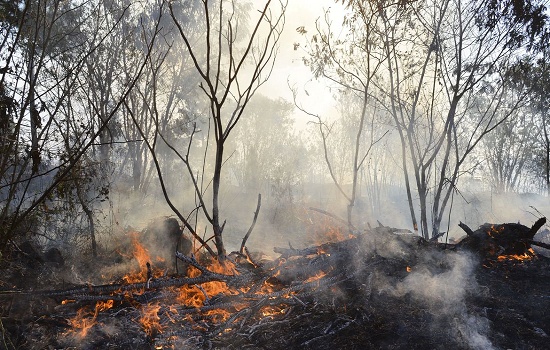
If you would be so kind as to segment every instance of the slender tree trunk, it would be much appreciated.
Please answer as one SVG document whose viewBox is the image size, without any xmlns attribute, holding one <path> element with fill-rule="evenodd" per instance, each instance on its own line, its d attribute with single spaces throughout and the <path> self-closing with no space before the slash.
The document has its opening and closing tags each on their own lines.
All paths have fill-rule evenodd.
<svg viewBox="0 0 550 350">
<path fill-rule="evenodd" d="M 548 132 L 547 125 L 546 115 L 543 115 L 543 128 L 545 140 L 545 175 L 547 194 L 550 198 L 550 137 Z"/>
<path fill-rule="evenodd" d="M 416 234 L 418 231 L 418 225 L 416 217 L 410 184 L 410 182 L 407 165 L 407 158 L 406 145 L 404 137 L 402 134 L 402 130 L 398 127 L 401 140 L 402 150 L 402 158 L 403 172 L 404 174 L 406 191 L 410 214 L 414 230 Z"/>
<path fill-rule="evenodd" d="M 390 29 L 388 27 L 388 19 L 383 15 L 385 32 L 384 44 L 388 66 L 389 79 L 390 83 L 390 93 L 391 113 L 399 134 L 401 145 L 402 165 L 405 182 L 407 198 L 412 222 L 415 233 L 418 232 L 418 228 L 410 184 L 407 163 L 407 155 L 405 135 L 404 136 L 403 128 L 400 122 L 397 110 L 396 102 L 397 96 L 393 70 L 392 58 L 391 54 L 389 33 Z M 396 82 L 400 82 L 398 78 Z"/>
<path fill-rule="evenodd" d="M 354 155 L 353 172 L 353 176 L 352 189 L 347 208 L 348 229 L 351 233 L 353 225 L 353 217 L 352 219 L 353 210 L 356 201 L 357 191 L 358 176 L 361 166 L 359 158 L 360 154 L 361 142 L 367 109 L 368 94 L 369 88 L 368 82 L 364 89 L 362 110 L 358 128 L 356 136 L 355 145 Z"/>
<path fill-rule="evenodd" d="M 216 150 L 216 155 L 213 179 L 212 186 L 213 184 L 213 197 L 212 220 L 216 249 L 218 258 L 222 261 L 225 259 L 226 253 L 224 246 L 222 237 L 224 225 L 220 225 L 219 202 L 219 193 L 221 181 L 221 171 L 223 163 L 224 144 L 224 140 L 221 136 L 217 141 Z"/>
<path fill-rule="evenodd" d="M 138 150 L 138 146 L 135 142 L 131 142 L 129 145 L 130 154 L 132 163 L 132 171 L 133 191 L 139 191 L 141 182 L 142 174 L 142 163 L 141 154 Z"/>
<path fill-rule="evenodd" d="M 89 226 L 91 242 L 92 255 L 97 258 L 97 247 L 95 231 L 95 224 L 92 209 L 88 205 L 84 196 L 82 192 L 82 189 L 79 183 L 76 184 L 77 196 L 78 198 L 87 218 Z"/>
<path fill-rule="evenodd" d="M 427 204 L 427 190 L 425 186 L 425 177 L 423 173 L 422 178 L 423 178 L 422 182 L 422 186 L 418 192 L 419 196 L 420 208 L 420 215 L 421 233 L 423 238 L 429 239 L 428 225 L 427 210 L 428 205 Z"/>
<path fill-rule="evenodd" d="M 34 51 L 31 47 L 28 52 L 29 56 L 29 100 L 30 118 L 31 140 L 31 146 L 30 153 L 32 161 L 32 173 L 35 174 L 38 172 L 38 168 L 40 163 L 40 156 L 38 144 L 38 129 L 40 126 L 40 118 L 39 113 L 36 107 L 35 96 L 35 84 L 36 80 L 34 74 L 35 69 L 34 66 Z"/>
</svg>

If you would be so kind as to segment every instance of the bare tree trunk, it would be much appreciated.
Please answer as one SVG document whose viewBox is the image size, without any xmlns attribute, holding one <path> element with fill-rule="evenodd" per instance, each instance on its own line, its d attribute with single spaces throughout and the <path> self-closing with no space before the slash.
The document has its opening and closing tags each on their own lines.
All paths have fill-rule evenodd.
<svg viewBox="0 0 550 350">
<path fill-rule="evenodd" d="M 82 191 L 81 185 L 78 183 L 76 183 L 77 196 L 79 200 L 83 210 L 87 218 L 89 226 L 91 243 L 92 255 L 97 258 L 97 247 L 95 231 L 95 224 L 94 219 L 93 212 L 88 205 Z"/>
<path fill-rule="evenodd" d="M 543 112 L 542 107 L 541 109 L 542 117 L 542 121 L 543 125 L 542 125 L 544 136 L 545 162 L 544 167 L 545 165 L 545 178 L 547 194 L 550 198 L 550 136 L 548 130 L 548 123 L 546 113 Z"/>
<path fill-rule="evenodd" d="M 40 126 L 40 118 L 39 113 L 36 107 L 35 94 L 35 83 L 36 81 L 34 71 L 34 50 L 30 47 L 28 51 L 29 59 L 28 73 L 29 79 L 29 102 L 30 118 L 31 140 L 31 144 L 30 153 L 32 161 L 32 174 L 38 173 L 38 169 L 40 162 L 40 156 L 38 144 L 38 129 Z"/>
<path fill-rule="evenodd" d="M 271 0 L 267 0 L 254 25 L 251 33 L 244 42 L 243 50 L 237 50 L 237 37 L 240 31 L 236 11 L 235 3 L 231 1 L 230 6 L 224 7 L 225 1 L 216 2 L 216 7 L 203 0 L 202 15 L 205 21 L 205 39 L 206 48 L 197 48 L 198 44 L 188 36 L 188 32 L 182 27 L 182 23 L 177 17 L 171 3 L 168 4 L 171 17 L 193 62 L 195 72 L 201 81 L 199 85 L 210 106 L 210 119 L 213 123 L 216 144 L 214 166 L 212 177 L 212 211 L 205 204 L 205 193 L 199 183 L 205 180 L 204 170 L 200 180 L 196 178 L 189 162 L 189 154 L 193 139 L 189 140 L 189 146 L 185 157 L 179 156 L 185 165 L 193 182 L 196 197 L 200 203 L 199 208 L 212 227 L 218 258 L 224 261 L 226 254 L 222 237 L 225 222 L 220 224 L 220 197 L 221 175 L 224 159 L 224 145 L 231 132 L 238 123 L 245 109 L 258 87 L 264 83 L 271 73 L 277 52 L 276 48 L 284 23 L 284 15 L 287 3 L 280 2 L 281 13 L 274 15 L 270 8 Z M 264 41 L 258 39 L 262 26 L 265 26 Z M 244 78 L 243 67 L 252 68 Z M 163 138 L 168 147 L 178 154 L 174 147 Z M 232 99 L 235 106 L 229 106 L 228 99 Z M 227 59 L 227 72 L 223 67 Z M 211 13 L 212 8 L 216 11 Z"/>
<path fill-rule="evenodd" d="M 398 93 L 395 81 L 399 82 L 399 77 L 398 70 L 392 65 L 392 54 L 391 56 L 392 49 L 390 45 L 390 29 L 388 25 L 388 19 L 383 15 L 384 31 L 385 37 L 384 43 L 386 58 L 388 64 L 388 68 L 390 87 L 390 92 L 391 114 L 393 118 L 399 134 L 401 145 L 402 167 L 405 183 L 407 199 L 409 206 L 409 210 L 414 231 L 416 234 L 418 231 L 418 227 L 410 183 L 407 162 L 407 155 L 406 142 L 403 127 L 400 122 L 397 110 L 396 101 L 398 97 Z M 394 68 L 397 76 L 397 81 L 394 77 Z"/>
<path fill-rule="evenodd" d="M 221 172 L 223 163 L 224 143 L 224 139 L 219 139 L 221 140 L 217 140 L 216 155 L 214 171 L 213 178 L 213 192 L 212 223 L 214 234 L 218 258 L 222 261 L 225 259 L 226 253 L 222 237 L 224 225 L 220 225 L 219 202 L 219 193 L 221 181 Z"/>
</svg>

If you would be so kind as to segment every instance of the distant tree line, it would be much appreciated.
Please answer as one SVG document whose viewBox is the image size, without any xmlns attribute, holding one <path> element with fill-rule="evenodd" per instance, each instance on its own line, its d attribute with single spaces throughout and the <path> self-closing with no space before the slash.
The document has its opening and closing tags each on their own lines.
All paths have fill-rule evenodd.
<svg viewBox="0 0 550 350">
<path fill-rule="evenodd" d="M 334 18 L 329 10 L 311 27 L 297 27 L 305 42 L 295 44 L 314 77 L 330 83 L 341 115 L 332 119 L 303 107 L 303 91 L 293 86 L 294 102 L 257 94 L 271 75 L 277 56 L 280 41 L 285 22 L 286 2 L 266 0 L 263 4 L 230 0 L 132 1 L 0 0 L 0 251 L 5 254 L 28 236 L 77 247 L 94 255 L 99 254 L 101 237 L 143 218 L 143 211 L 152 216 L 171 211 L 201 247 L 222 260 L 226 257 L 226 227 L 236 206 L 226 197 L 233 187 L 253 197 L 262 192 L 271 202 L 269 217 L 273 226 L 295 216 L 299 201 L 307 202 L 306 183 L 331 181 L 344 201 L 346 220 L 351 231 L 358 229 L 366 206 L 374 209 L 384 198 L 384 188 L 397 185 L 407 197 L 411 226 L 426 238 L 438 237 L 464 174 L 488 174 L 496 192 L 527 188 L 550 194 L 550 143 L 548 119 L 548 20 L 543 2 L 493 1 L 335 1 L 348 10 L 344 18 Z M 310 116 L 309 134 L 292 129 L 295 107 Z M 334 21 L 344 27 L 336 32 Z"/>
</svg>

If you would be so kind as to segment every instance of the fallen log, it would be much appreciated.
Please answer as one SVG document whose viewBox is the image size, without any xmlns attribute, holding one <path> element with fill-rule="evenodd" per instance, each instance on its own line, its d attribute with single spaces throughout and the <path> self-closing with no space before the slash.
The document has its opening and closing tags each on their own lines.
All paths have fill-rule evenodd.
<svg viewBox="0 0 550 350">
<path fill-rule="evenodd" d="M 262 264 L 237 265 L 222 273 L 218 269 L 197 261 L 193 255 L 175 254 L 177 259 L 185 263 L 196 277 L 182 276 L 153 278 L 149 268 L 146 282 L 93 286 L 89 285 L 54 291 L 27 292 L 28 294 L 76 299 L 76 303 L 57 308 L 61 317 L 76 316 L 76 308 L 84 305 L 92 312 L 88 324 L 96 323 L 95 330 L 99 333 L 106 322 L 116 317 L 121 327 L 135 326 L 136 330 L 129 334 L 136 340 L 145 330 L 147 346 L 181 348 L 220 347 L 230 344 L 236 348 L 332 348 L 337 347 L 356 348 L 367 343 L 372 348 L 388 348 L 388 338 L 377 342 L 363 335 L 406 334 L 394 348 L 405 348 L 417 334 L 424 334 L 427 322 L 434 322 L 430 327 L 440 323 L 463 322 L 467 326 L 471 320 L 460 313 L 443 314 L 432 320 L 429 314 L 445 309 L 425 303 L 428 296 L 424 292 L 427 280 L 441 285 L 439 291 L 447 290 L 447 284 L 456 280 L 455 288 L 463 288 L 466 296 L 478 289 L 462 286 L 477 281 L 469 275 L 485 269 L 480 266 L 464 273 L 464 266 L 472 264 L 471 254 L 462 253 L 409 234 L 396 234 L 393 229 L 382 225 L 369 231 L 345 240 L 301 249 L 278 248 L 281 258 Z M 482 239 L 495 244 L 511 240 L 531 244 L 528 238 L 542 225 L 538 222 L 530 228 L 513 224 L 491 225 L 480 232 L 472 231 L 460 248 L 469 250 L 485 243 L 473 241 Z M 450 348 L 461 348 L 462 337 L 455 342 L 448 335 L 432 332 L 434 338 L 415 348 L 429 348 L 441 343 Z M 117 301 L 109 311 L 94 309 L 91 303 L 109 300 Z M 207 282 L 224 282 L 223 291 L 211 291 Z M 154 323 L 146 328 L 139 323 L 143 317 Z M 185 296 L 188 291 L 201 298 L 199 302 L 192 303 L 196 298 Z M 76 328 L 75 323 L 68 322 L 65 327 Z M 482 304 L 478 309 L 482 309 L 494 304 Z M 494 299 L 499 293 L 486 293 Z M 428 302 L 438 304 L 440 297 Z M 354 343 L 354 336 L 363 336 Z M 112 342 L 111 334 L 105 338 Z M 448 278 L 456 273 L 458 278 Z M 497 274 L 486 273 L 492 278 Z M 495 262 L 494 266 L 505 265 Z"/>
<path fill-rule="evenodd" d="M 25 295 L 31 297 L 64 297 L 114 293 L 118 293 L 136 290 L 148 290 L 199 284 L 216 281 L 223 282 L 228 282 L 232 276 L 223 275 L 221 274 L 213 273 L 192 278 L 186 277 L 171 277 L 154 279 L 144 282 L 118 284 L 90 285 L 67 289 L 32 291 L 18 291 L 17 295 Z M 10 294 L 5 292 L 1 296 L 7 296 Z"/>
</svg>

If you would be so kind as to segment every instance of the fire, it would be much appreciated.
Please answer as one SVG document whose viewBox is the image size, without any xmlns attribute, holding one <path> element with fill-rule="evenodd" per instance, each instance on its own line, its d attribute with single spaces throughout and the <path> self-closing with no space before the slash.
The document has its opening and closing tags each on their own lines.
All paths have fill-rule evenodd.
<svg viewBox="0 0 550 350">
<path fill-rule="evenodd" d="M 214 309 L 216 310 L 212 310 L 205 312 L 205 316 L 207 316 L 211 317 L 214 322 L 223 322 L 227 320 L 231 315 L 228 311 L 221 309 Z"/>
<path fill-rule="evenodd" d="M 260 313 L 263 317 L 274 316 L 285 314 L 286 310 L 287 309 L 277 306 L 264 306 L 260 311 Z"/>
<path fill-rule="evenodd" d="M 337 242 L 352 238 L 354 236 L 350 234 L 348 229 L 339 225 L 335 224 L 334 219 L 322 214 L 315 214 L 314 221 L 310 216 L 308 219 L 310 225 L 309 225 L 307 234 L 309 238 L 308 240 L 317 245 L 328 242 Z"/>
<path fill-rule="evenodd" d="M 248 293 L 249 287 L 245 287 L 239 290 L 229 287 L 225 282 L 214 281 L 193 285 L 184 285 L 180 287 L 171 287 L 171 291 L 177 294 L 171 303 L 152 302 L 145 304 L 134 303 L 134 306 L 139 308 L 140 314 L 135 320 L 149 337 L 154 337 L 159 333 L 163 333 L 170 323 L 177 324 L 185 320 L 189 321 L 195 327 L 201 328 L 205 326 L 197 323 L 188 315 L 179 315 L 178 307 L 199 309 L 209 304 L 210 299 L 218 295 L 235 295 L 241 293 Z M 78 311 L 76 316 L 68 321 L 74 333 L 81 339 L 87 336 L 94 325 L 98 324 L 98 314 L 114 307 L 114 300 L 97 301 L 95 307 L 89 306 L 83 307 Z M 164 271 L 154 271 L 150 264 L 152 260 L 149 251 L 139 242 L 137 234 L 132 234 L 133 257 L 139 267 L 122 278 L 127 284 L 143 282 L 152 277 L 156 277 Z M 237 267 L 229 260 L 222 263 L 214 259 L 202 259 L 198 256 L 199 264 L 212 272 L 227 275 L 238 275 Z M 222 323 L 231 318 L 231 311 L 220 308 L 201 312 L 202 316 L 212 323 Z M 258 312 L 262 317 L 282 315 L 288 310 L 286 305 L 278 305 L 276 306 L 265 306 Z M 258 294 L 268 294 L 278 290 L 276 277 L 281 271 L 274 271 L 274 278 L 266 281 L 261 289 L 254 292 Z M 191 265 L 187 269 L 187 277 L 193 278 L 202 275 L 202 270 Z M 325 276 L 325 272 L 321 271 L 307 279 L 305 283 L 317 281 Z M 234 310 L 238 311 L 250 306 L 245 302 L 239 305 L 234 305 Z M 145 293 L 145 289 L 141 291 L 132 290 L 132 291 L 117 291 L 113 293 L 130 293 L 134 294 Z M 73 302 L 75 300 L 66 299 L 63 304 Z M 319 255 L 327 253 L 319 250 Z"/>
<path fill-rule="evenodd" d="M 148 304 L 144 306 L 141 310 L 142 315 L 139 320 L 139 321 L 146 333 L 150 336 L 158 332 L 162 333 L 163 328 L 160 322 L 160 316 L 159 318 L 158 313 L 161 307 L 159 303 L 154 304 Z"/>
<path fill-rule="evenodd" d="M 318 247 L 317 251 L 317 255 L 325 255 L 330 256 L 330 253 L 326 252 L 322 247 Z"/>
<path fill-rule="evenodd" d="M 264 281 L 263 285 L 257 293 L 258 294 L 267 294 L 271 293 L 275 291 L 275 285 L 271 283 L 269 279 L 265 281 Z"/>
<path fill-rule="evenodd" d="M 304 281 L 304 283 L 307 283 L 317 281 L 326 276 L 326 273 L 322 271 L 319 271 L 316 275 L 311 277 Z"/>
<path fill-rule="evenodd" d="M 82 308 L 77 311 L 77 315 L 73 318 L 68 320 L 69 325 L 74 329 L 78 329 L 79 330 L 78 334 L 80 338 L 86 337 L 87 333 L 96 322 L 97 313 L 92 312 L 87 309 L 89 308 Z"/>
<path fill-rule="evenodd" d="M 337 242 L 352 238 L 353 238 L 353 235 L 349 234 L 348 232 L 344 232 L 341 228 L 331 226 L 330 228 L 329 226 L 325 234 L 329 242 Z"/>
<path fill-rule="evenodd" d="M 114 303 L 114 300 L 110 299 L 105 302 L 101 301 L 98 301 L 96 304 L 96 310 L 103 311 L 107 310 L 113 307 Z"/>
<path fill-rule="evenodd" d="M 229 288 L 225 282 L 214 281 L 201 284 L 201 286 L 182 286 L 179 290 L 179 294 L 177 298 L 178 302 L 187 306 L 194 307 L 202 307 L 207 299 L 219 294 L 232 295 L 237 294 L 238 292 Z M 233 275 L 237 273 L 234 265 L 230 262 L 226 262 L 222 264 L 217 261 L 213 261 L 208 267 L 210 271 L 223 274 Z M 188 277 L 198 277 L 201 273 L 199 270 L 193 267 L 189 267 L 188 272 Z"/>
<path fill-rule="evenodd" d="M 148 250 L 139 242 L 137 233 L 132 233 L 131 236 L 132 240 L 133 252 L 133 257 L 138 263 L 140 270 L 126 275 L 122 279 L 127 283 L 133 283 L 142 282 L 148 279 L 147 278 L 149 268 L 148 263 L 152 261 Z M 154 269 L 156 270 L 152 270 L 153 277 L 158 277 L 162 275 L 163 271 L 158 269 Z"/>
<path fill-rule="evenodd" d="M 88 307 L 84 307 L 79 309 L 75 317 L 68 320 L 69 325 L 74 329 L 79 329 L 78 335 L 82 338 L 86 337 L 88 332 L 97 322 L 96 320 L 99 312 L 112 308 L 114 304 L 114 300 L 107 300 L 106 302 L 98 301 L 95 306 L 94 311 L 90 311 Z"/>
<path fill-rule="evenodd" d="M 499 226 L 491 225 L 490 230 L 486 232 L 490 237 L 495 238 L 495 235 L 497 235 L 502 232 L 505 228 L 504 226 Z"/>
<path fill-rule="evenodd" d="M 504 261 L 509 260 L 522 261 L 531 260 L 535 255 L 535 251 L 531 248 L 529 248 L 525 253 L 521 254 L 500 255 L 497 258 L 498 261 Z"/>
</svg>

